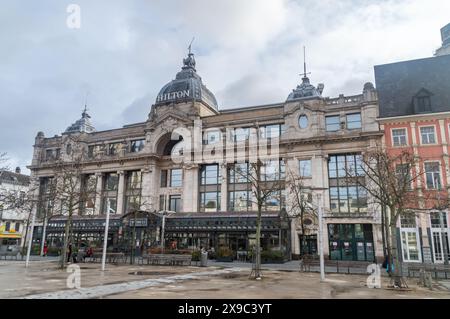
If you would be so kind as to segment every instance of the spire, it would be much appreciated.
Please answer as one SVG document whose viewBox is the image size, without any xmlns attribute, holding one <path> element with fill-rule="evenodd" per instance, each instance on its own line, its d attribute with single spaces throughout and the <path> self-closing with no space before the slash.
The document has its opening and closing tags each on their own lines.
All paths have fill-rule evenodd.
<svg viewBox="0 0 450 319">
<path fill-rule="evenodd" d="M 287 101 L 291 101 L 301 99 L 305 99 L 320 98 L 323 91 L 324 85 L 319 83 L 317 88 L 310 83 L 308 76 L 309 72 L 307 72 L 306 59 L 306 49 L 304 45 L 303 50 L 303 56 L 304 60 L 303 67 L 303 73 L 301 74 L 302 78 L 302 83 L 288 95 Z"/>
<path fill-rule="evenodd" d="M 302 80 L 303 83 L 309 84 L 309 77 L 308 79 L 307 75 L 312 73 L 308 72 L 310 73 L 307 72 L 306 61 L 306 48 L 307 47 L 303 46 L 303 53 L 304 61 L 303 65 L 304 67 L 304 71 L 302 75 L 303 75 Z"/>
<path fill-rule="evenodd" d="M 90 120 L 90 116 L 87 112 L 87 101 L 86 103 L 87 98 L 86 97 L 85 104 L 83 111 L 81 115 L 82 117 L 66 129 L 65 133 L 74 133 L 79 132 L 90 133 L 95 132 L 95 127 L 91 124 Z"/>
</svg>

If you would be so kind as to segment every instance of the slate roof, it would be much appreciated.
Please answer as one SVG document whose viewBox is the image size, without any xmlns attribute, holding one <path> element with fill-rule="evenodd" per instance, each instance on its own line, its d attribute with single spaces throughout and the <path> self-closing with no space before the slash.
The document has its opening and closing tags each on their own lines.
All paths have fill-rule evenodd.
<svg viewBox="0 0 450 319">
<path fill-rule="evenodd" d="M 418 114 L 425 113 L 432 113 L 450 111 L 450 55 L 434 57 L 400 62 L 375 66 L 375 77 L 378 94 L 379 104 L 380 118 Z M 420 112 L 414 104 L 414 96 L 423 95 L 424 91 L 430 93 L 431 110 Z"/>
<path fill-rule="evenodd" d="M 26 186 L 30 184 L 30 176 L 9 171 L 5 170 L 0 170 L 0 184 L 10 184 L 21 185 Z"/>
</svg>

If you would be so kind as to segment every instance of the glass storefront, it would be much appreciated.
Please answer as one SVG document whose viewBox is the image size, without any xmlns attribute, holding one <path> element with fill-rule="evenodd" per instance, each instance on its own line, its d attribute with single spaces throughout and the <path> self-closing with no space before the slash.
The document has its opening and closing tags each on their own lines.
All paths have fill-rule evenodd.
<svg viewBox="0 0 450 319">
<path fill-rule="evenodd" d="M 375 258 L 373 241 L 372 224 L 328 224 L 329 246 L 329 258 L 332 260 L 343 260 L 366 261 L 374 261 Z"/>
</svg>

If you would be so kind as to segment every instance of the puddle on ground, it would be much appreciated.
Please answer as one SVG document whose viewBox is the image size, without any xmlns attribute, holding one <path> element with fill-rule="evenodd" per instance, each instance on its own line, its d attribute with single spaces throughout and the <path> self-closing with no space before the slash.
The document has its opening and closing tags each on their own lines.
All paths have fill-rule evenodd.
<svg viewBox="0 0 450 319">
<path fill-rule="evenodd" d="M 149 271 L 136 271 L 134 272 L 127 273 L 130 275 L 145 276 L 156 276 L 169 275 L 173 275 L 178 273 L 172 272 L 167 272 Z"/>
</svg>

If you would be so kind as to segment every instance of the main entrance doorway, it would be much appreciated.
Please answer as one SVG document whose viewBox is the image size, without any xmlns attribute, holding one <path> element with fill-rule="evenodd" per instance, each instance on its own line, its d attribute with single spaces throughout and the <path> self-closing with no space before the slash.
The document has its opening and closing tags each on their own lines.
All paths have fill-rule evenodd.
<svg viewBox="0 0 450 319">
<path fill-rule="evenodd" d="M 329 245 L 330 259 L 335 260 L 373 261 L 375 260 L 373 240 L 372 225 L 370 224 L 328 224 Z"/>
</svg>

